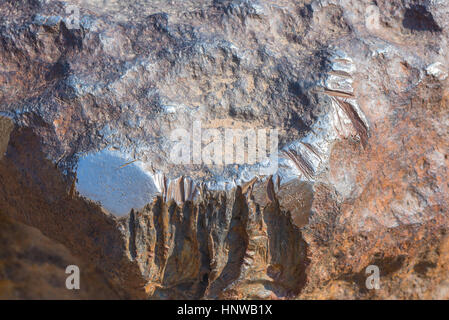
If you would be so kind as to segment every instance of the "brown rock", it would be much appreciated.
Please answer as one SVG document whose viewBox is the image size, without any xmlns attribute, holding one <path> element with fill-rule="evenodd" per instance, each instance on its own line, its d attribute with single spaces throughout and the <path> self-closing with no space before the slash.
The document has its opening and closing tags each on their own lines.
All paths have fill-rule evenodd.
<svg viewBox="0 0 449 320">
<path fill-rule="evenodd" d="M 72 29 L 64 18 L 65 1 L 3 1 L 0 36 L 0 211 L 5 231 L 10 226 L 12 238 L 1 238 L 5 254 L 0 257 L 0 294 L 7 298 L 77 297 L 55 286 L 61 279 L 62 263 L 73 259 L 90 270 L 88 278 L 95 282 L 81 297 L 152 299 L 253 299 L 448 299 L 448 225 L 449 187 L 448 44 L 449 10 L 438 2 L 375 1 L 278 1 L 178 1 L 110 1 L 102 7 L 99 1 L 66 0 L 80 7 L 80 27 Z M 271 178 L 255 174 L 245 176 L 251 165 L 173 164 L 169 156 L 174 146 L 168 137 L 175 128 L 190 128 L 197 119 L 207 128 L 259 129 L 276 128 L 279 133 L 279 170 Z M 93 194 L 78 193 L 84 183 L 94 181 L 95 170 L 83 171 L 82 160 L 106 150 L 130 157 L 118 166 L 121 171 L 142 164 L 142 172 L 152 175 L 161 195 L 148 194 L 148 206 L 132 208 L 133 194 L 122 192 L 127 214 L 117 217 Z M 366 286 L 368 265 L 380 268 L 380 289 L 374 291 Z M 113 190 L 120 182 L 111 175 L 97 180 L 114 182 L 102 191 Z M 35 271 L 23 262 L 32 257 L 38 251 Z M 122 178 L 132 187 L 137 176 Z M 29 247 L 32 240 L 39 241 L 38 249 Z M 28 288 L 41 285 L 43 292 Z M 35 282 L 29 280 L 36 275 L 42 276 Z M 18 234 L 27 235 L 21 243 Z M 10 271 L 17 264 L 17 274 Z M 59 275 L 52 281 L 51 272 Z"/>
</svg>

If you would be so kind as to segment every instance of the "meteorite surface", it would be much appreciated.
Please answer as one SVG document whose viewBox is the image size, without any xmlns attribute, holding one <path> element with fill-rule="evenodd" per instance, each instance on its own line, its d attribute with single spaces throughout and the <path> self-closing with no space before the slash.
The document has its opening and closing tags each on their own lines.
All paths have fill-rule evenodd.
<svg viewBox="0 0 449 320">
<path fill-rule="evenodd" d="M 36 227 L 48 240 L 62 244 L 69 253 L 99 270 L 117 296 L 124 298 L 246 298 L 305 298 L 380 299 L 391 298 L 447 298 L 447 241 L 449 189 L 448 37 L 449 9 L 447 1 L 357 1 L 345 0 L 313 1 L 225 0 L 221 1 L 5 0 L 0 3 L 0 212 L 16 223 L 24 223 L 21 233 Z M 374 290 L 366 287 L 366 268 L 374 265 L 380 269 L 381 286 Z M 8 295 L 15 281 L 0 265 L 0 276 L 11 282 Z"/>
</svg>

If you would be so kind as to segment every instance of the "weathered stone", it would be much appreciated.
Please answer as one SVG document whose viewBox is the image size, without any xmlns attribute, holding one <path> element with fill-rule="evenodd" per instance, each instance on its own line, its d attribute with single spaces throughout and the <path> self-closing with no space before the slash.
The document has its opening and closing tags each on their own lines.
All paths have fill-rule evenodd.
<svg viewBox="0 0 449 320">
<path fill-rule="evenodd" d="M 70 253 L 64 246 L 46 237 L 38 230 L 10 219 L 0 212 L 0 299 L 115 299 L 119 298 L 103 274 L 97 270 L 96 266 L 88 263 Z M 80 268 L 80 290 L 66 290 L 66 278 L 70 275 L 66 273 L 66 268 L 74 264 Z"/>
<path fill-rule="evenodd" d="M 242 0 L 160 1 L 10 0 L 0 3 L 0 135 L 0 213 L 37 229 L 100 271 L 120 298 L 202 298 L 399 299 L 448 298 L 447 276 L 449 183 L 448 43 L 449 11 L 444 1 L 354 1 L 350 0 L 292 1 Z M 220 165 L 197 164 L 178 165 L 169 158 L 174 146 L 170 136 L 174 129 L 184 128 L 192 138 L 194 121 L 200 121 L 203 129 L 277 129 L 279 133 L 279 171 L 268 175 L 258 174 L 259 163 Z M 380 290 L 366 288 L 366 268 L 372 264 L 380 268 Z M 79 27 L 73 26 L 73 16 L 65 12 L 72 4 L 79 7 Z"/>
</svg>

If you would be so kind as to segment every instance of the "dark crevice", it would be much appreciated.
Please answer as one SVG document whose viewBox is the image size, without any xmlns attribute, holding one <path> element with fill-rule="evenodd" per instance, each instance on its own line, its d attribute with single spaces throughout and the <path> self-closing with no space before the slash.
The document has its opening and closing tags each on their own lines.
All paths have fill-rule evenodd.
<svg viewBox="0 0 449 320">
<path fill-rule="evenodd" d="M 434 19 L 432 14 L 422 5 L 414 5 L 406 9 L 404 16 L 403 22 L 403 26 L 408 29 L 415 31 L 424 31 L 437 32 L 441 32 L 442 30 L 439 26 Z"/>
</svg>

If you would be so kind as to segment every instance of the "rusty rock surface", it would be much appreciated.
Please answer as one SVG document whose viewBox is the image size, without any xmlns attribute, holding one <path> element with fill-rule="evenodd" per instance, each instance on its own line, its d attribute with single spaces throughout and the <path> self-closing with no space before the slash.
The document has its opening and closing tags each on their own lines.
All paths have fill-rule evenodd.
<svg viewBox="0 0 449 320">
<path fill-rule="evenodd" d="M 296 1 L 240 0 L 218 1 L 100 1 L 10 0 L 0 3 L 0 213 L 32 227 L 18 228 L 24 233 L 41 232 L 102 275 L 115 296 L 127 299 L 228 299 L 449 299 L 448 264 L 449 149 L 448 4 L 446 0 L 400 1 L 356 1 L 348 0 Z M 209 166 L 201 164 L 175 165 L 170 161 L 170 133 L 177 128 L 191 128 L 193 121 L 201 121 L 205 128 L 277 129 L 279 133 L 279 170 L 272 176 L 256 175 L 251 165 Z M 120 209 L 85 186 L 86 180 L 100 190 L 119 190 Z M 366 269 L 373 264 L 380 269 L 380 289 L 372 290 L 366 287 Z M 72 28 L 65 9 L 73 5 L 80 9 L 79 28 Z M 143 177 L 151 182 L 143 188 L 127 193 L 125 187 Z M 107 177 L 96 177 L 97 167 L 88 167 L 100 155 Z M 109 178 L 121 169 L 132 170 L 129 177 Z M 111 155 L 123 163 L 118 169 L 107 161 Z M 30 292 L 29 298 L 44 297 Z M 139 202 L 133 202 L 140 190 Z"/>
</svg>

